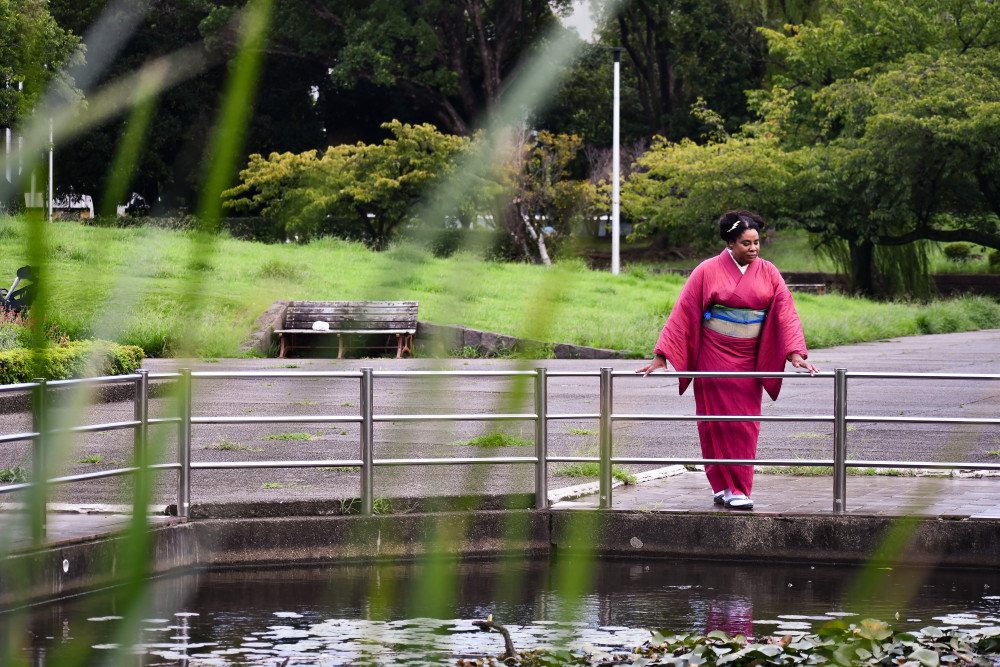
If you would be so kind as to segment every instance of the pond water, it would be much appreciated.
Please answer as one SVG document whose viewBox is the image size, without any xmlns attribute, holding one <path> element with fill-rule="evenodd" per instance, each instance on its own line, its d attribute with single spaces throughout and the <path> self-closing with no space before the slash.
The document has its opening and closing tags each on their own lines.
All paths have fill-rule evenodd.
<svg viewBox="0 0 1000 667">
<path fill-rule="evenodd" d="M 648 628 L 704 632 L 716 630 L 755 636 L 809 633 L 831 619 L 882 618 L 898 629 L 918 629 L 927 625 L 983 627 L 1000 625 L 1000 573 L 911 569 L 877 570 L 867 579 L 854 567 L 675 561 L 603 561 L 599 563 L 557 559 L 356 565 L 200 572 L 156 580 L 149 585 L 144 608 L 131 606 L 126 589 L 112 589 L 0 616 L 3 637 L 27 637 L 19 653 L 33 665 L 100 664 L 123 651 L 128 665 L 286 665 L 400 664 L 455 664 L 458 655 L 503 654 L 503 639 L 496 633 L 481 633 L 470 621 L 491 618 L 509 628 L 517 649 L 567 645 L 595 652 L 627 652 L 649 638 Z M 88 659 L 66 663 L 62 656 L 83 654 Z"/>
</svg>

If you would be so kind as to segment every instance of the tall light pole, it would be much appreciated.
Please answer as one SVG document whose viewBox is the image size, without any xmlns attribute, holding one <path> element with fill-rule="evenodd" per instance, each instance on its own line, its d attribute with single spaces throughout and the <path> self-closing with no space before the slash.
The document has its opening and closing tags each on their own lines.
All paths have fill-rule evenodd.
<svg viewBox="0 0 1000 667">
<path fill-rule="evenodd" d="M 47 207 L 48 209 L 47 220 L 52 223 L 53 215 L 53 197 L 54 199 L 53 186 L 54 182 L 53 175 L 54 156 L 53 158 L 54 148 L 53 120 L 50 116 L 49 150 L 48 161 L 48 198 Z"/>
<path fill-rule="evenodd" d="M 620 271 L 619 253 L 620 235 L 620 154 L 619 144 L 620 124 L 620 75 L 621 47 L 612 48 L 614 59 L 613 110 L 613 143 L 612 147 L 613 155 L 612 216 L 612 246 L 611 271 L 612 275 L 618 275 Z"/>
</svg>

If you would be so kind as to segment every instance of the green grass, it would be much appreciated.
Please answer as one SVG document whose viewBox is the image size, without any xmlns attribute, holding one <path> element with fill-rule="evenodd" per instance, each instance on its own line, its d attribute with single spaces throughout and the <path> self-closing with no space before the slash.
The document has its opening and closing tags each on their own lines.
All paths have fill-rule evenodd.
<svg viewBox="0 0 1000 667">
<path fill-rule="evenodd" d="M 599 464 L 595 462 L 585 462 L 581 463 L 568 464 L 555 469 L 553 473 L 556 476 L 588 478 L 599 478 Z M 612 470 L 612 477 L 627 485 L 636 483 L 636 477 L 629 469 L 616 467 Z"/>
<path fill-rule="evenodd" d="M 74 462 L 80 463 L 84 463 L 99 464 L 104 460 L 102 455 L 91 454 L 84 457 L 80 459 L 75 460 Z"/>
<path fill-rule="evenodd" d="M 584 428 L 569 428 L 567 431 L 568 434 L 575 435 L 592 435 L 597 433 L 596 429 Z"/>
<path fill-rule="evenodd" d="M 833 468 L 829 466 L 759 466 L 754 469 L 761 474 L 818 477 L 827 477 L 833 475 Z M 847 467 L 847 474 L 854 476 L 878 476 L 907 477 L 915 475 L 914 471 L 907 469 L 881 468 L 865 468 Z"/>
<path fill-rule="evenodd" d="M 500 432 L 495 432 L 473 438 L 466 442 L 457 444 L 488 448 L 515 447 L 533 446 L 533 442 L 528 440 Z"/>
<path fill-rule="evenodd" d="M 296 433 L 287 433 L 271 434 L 260 436 L 260 439 L 267 440 L 292 441 L 305 440 L 311 440 L 316 436 L 306 433 L 298 432 Z"/>
<path fill-rule="evenodd" d="M 240 444 L 236 441 L 226 438 L 222 438 L 217 442 L 205 446 L 205 449 L 211 449 L 225 451 L 263 451 L 259 449 L 255 450 L 248 446 Z"/>
<path fill-rule="evenodd" d="M 0 483 L 8 484 L 23 483 L 28 481 L 28 470 L 21 464 L 16 464 L 18 465 L 0 469 Z"/>
<path fill-rule="evenodd" d="M 46 284 L 51 290 L 51 317 L 72 338 L 101 337 L 142 347 L 149 356 L 167 356 L 181 350 L 185 335 L 199 358 L 239 357 L 239 346 L 248 336 L 258 315 L 278 299 L 324 300 L 332 293 L 345 300 L 418 299 L 420 320 L 454 324 L 539 340 L 630 350 L 639 357 L 648 355 L 685 280 L 682 276 L 651 273 L 645 266 L 628 267 L 618 276 L 588 270 L 581 260 L 558 261 L 554 266 L 485 262 L 464 252 L 442 260 L 417 247 L 400 245 L 379 254 L 359 244 L 327 238 L 305 245 L 252 243 L 219 236 L 214 252 L 191 284 L 188 258 L 196 244 L 194 234 L 149 227 L 123 228 L 88 227 L 74 222 L 54 222 L 46 227 L 51 247 L 65 250 L 48 254 Z M 808 346 L 815 348 L 901 336 L 1000 327 L 1000 305 L 991 299 L 973 296 L 925 303 L 881 303 L 834 294 L 796 294 L 796 307 L 803 321 Z M 25 261 L 26 224 L 18 218 L 0 217 L 0 250 L 12 266 Z M 185 315 L 180 296 L 194 284 L 203 307 L 196 316 Z M 778 241 L 764 250 L 784 270 L 805 269 L 778 255 Z M 260 268 L 279 264 L 298 267 L 294 277 Z M 790 256 L 811 255 L 801 240 L 792 240 Z M 607 314 L 614 312 L 614 325 L 609 327 Z"/>
</svg>

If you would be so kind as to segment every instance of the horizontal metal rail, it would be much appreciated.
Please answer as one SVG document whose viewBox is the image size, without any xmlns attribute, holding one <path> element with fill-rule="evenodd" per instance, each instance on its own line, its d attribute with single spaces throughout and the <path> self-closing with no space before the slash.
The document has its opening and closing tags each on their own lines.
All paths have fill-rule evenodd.
<svg viewBox="0 0 1000 667">
<path fill-rule="evenodd" d="M 361 416 L 321 415 L 302 415 L 300 416 L 239 417 L 222 416 L 206 417 L 191 417 L 191 424 L 261 424 L 300 423 L 356 423 L 361 421 Z"/>
<path fill-rule="evenodd" d="M 47 480 L 46 484 L 63 484 L 81 481 L 133 474 L 139 472 L 140 468 L 136 467 L 113 469 L 51 478 Z"/>
<path fill-rule="evenodd" d="M 27 391 L 36 387 L 38 383 L 15 383 L 17 384 L 0 385 L 0 393 L 12 393 L 20 391 Z"/>
<path fill-rule="evenodd" d="M 228 462 L 194 462 L 190 464 L 192 469 L 249 469 L 272 468 L 326 468 L 349 467 L 359 467 L 364 463 L 360 460 L 346 459 L 348 460 L 284 460 Z"/>
<path fill-rule="evenodd" d="M 507 421 L 534 420 L 538 416 L 532 413 L 488 414 L 478 413 L 454 413 L 452 414 L 435 414 L 429 415 L 407 414 L 395 414 L 372 416 L 373 421 L 378 423 L 393 422 L 429 422 L 452 421 Z"/>
<path fill-rule="evenodd" d="M 137 373 L 111 376 L 104 376 L 85 378 L 80 378 L 57 380 L 50 380 L 46 381 L 46 386 L 50 388 L 71 387 L 75 386 L 117 384 L 133 383 L 142 376 Z"/>
<path fill-rule="evenodd" d="M 291 379 L 308 378 L 338 378 L 359 379 L 361 375 L 360 371 L 349 371 L 271 370 L 264 371 L 191 371 L 191 377 L 197 379 L 262 379 L 285 378 Z"/>
<path fill-rule="evenodd" d="M 454 377 L 458 376 L 471 377 L 535 377 L 536 371 L 532 370 L 415 370 L 397 371 L 376 370 L 372 372 L 373 377 L 392 378 L 431 377 Z"/>
<path fill-rule="evenodd" d="M 724 415 L 615 413 L 612 407 L 612 379 L 645 377 L 637 373 L 604 368 L 599 371 L 495 370 L 376 370 L 368 368 L 357 371 L 314 371 L 304 370 L 139 372 L 135 374 L 56 381 L 40 381 L 0 386 L 0 393 L 31 391 L 35 402 L 39 391 L 95 385 L 136 383 L 135 420 L 52 429 L 35 408 L 35 421 L 41 427 L 29 432 L 0 435 L 0 443 L 31 440 L 37 445 L 41 437 L 61 433 L 79 434 L 130 429 L 136 431 L 136 451 L 141 454 L 149 426 L 171 426 L 179 428 L 178 461 L 151 463 L 140 461 L 137 465 L 0 486 L 0 494 L 31 490 L 39 485 L 57 485 L 139 473 L 178 471 L 178 513 L 185 517 L 190 504 L 190 471 L 297 468 L 358 468 L 362 474 L 361 511 L 370 512 L 374 495 L 372 471 L 377 467 L 394 467 L 499 464 L 535 465 L 536 503 L 540 507 L 546 506 L 546 465 L 553 463 L 598 463 L 601 507 L 611 507 L 611 470 L 614 465 L 745 465 L 761 467 L 832 467 L 834 471 L 834 510 L 846 511 L 844 476 L 848 468 L 878 468 L 1000 471 L 1000 463 L 962 462 L 851 460 L 846 458 L 846 423 L 977 425 L 1000 425 L 1000 418 L 970 417 L 936 417 L 921 415 L 850 415 L 846 414 L 847 380 L 999 381 L 1000 374 L 849 372 L 844 369 L 810 375 L 803 372 L 694 372 L 656 371 L 651 378 L 755 378 L 835 380 L 834 414 L 778 415 Z M 698 457 L 612 456 L 612 424 L 631 421 L 796 422 L 826 422 L 834 426 L 834 457 L 830 459 L 706 459 Z M 360 424 L 361 430 L 361 457 L 337 460 L 191 461 L 190 430 L 193 425 L 284 424 Z M 184 387 L 192 381 L 250 380 L 255 379 L 341 379 L 361 381 L 360 415 L 192 416 L 192 392 Z M 375 414 L 371 382 L 378 379 L 456 378 L 533 378 L 536 410 L 529 413 Z M 457 422 L 462 421 L 535 421 L 535 456 L 375 458 L 372 427 L 376 424 Z M 598 420 L 601 425 L 600 456 L 548 455 L 546 425 L 552 420 Z M 599 378 L 601 411 L 584 413 L 549 413 L 546 405 L 549 378 Z M 181 415 L 151 418 L 142 406 L 148 405 L 148 381 L 153 379 L 179 383 L 182 405 Z"/>
<path fill-rule="evenodd" d="M 610 418 L 614 421 L 693 421 L 716 422 L 738 422 L 742 421 L 765 422 L 833 422 L 833 415 L 701 415 L 680 415 L 612 414 Z"/>
<path fill-rule="evenodd" d="M 36 432 L 27 432 L 23 433 L 17 433 L 4 435 L 0 435 L 0 443 L 35 439 L 39 434 Z"/>
<path fill-rule="evenodd" d="M 555 413 L 550 413 L 545 416 L 549 420 L 575 420 L 600 419 L 600 413 L 580 413 L 576 414 L 570 413 L 563 414 Z"/>
<path fill-rule="evenodd" d="M 504 463 L 516 464 L 531 463 L 536 464 L 540 461 L 535 457 L 446 457 L 411 459 L 375 459 L 371 463 L 376 466 L 440 465 L 463 464 L 477 464 L 488 463 L 495 464 Z"/>
</svg>

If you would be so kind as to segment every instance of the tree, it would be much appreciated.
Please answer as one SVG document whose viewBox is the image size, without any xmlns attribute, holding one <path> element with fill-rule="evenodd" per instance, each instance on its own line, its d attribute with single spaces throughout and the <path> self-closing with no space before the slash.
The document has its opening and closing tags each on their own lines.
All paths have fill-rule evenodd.
<svg viewBox="0 0 1000 667">
<path fill-rule="evenodd" d="M 15 129 L 30 115 L 45 92 L 49 91 L 54 99 L 60 98 L 72 102 L 78 96 L 74 81 L 67 74 L 67 67 L 80 61 L 82 54 L 77 36 L 59 26 L 49 12 L 47 4 L 44 0 L 0 0 L 0 128 Z M 16 206 L 19 195 L 4 193 L 3 198 Z"/>
<path fill-rule="evenodd" d="M 314 150 L 297 155 L 272 153 L 267 159 L 258 154 L 251 155 L 249 163 L 240 173 L 241 183 L 223 194 L 227 207 L 238 211 L 259 213 L 282 229 L 286 235 L 303 241 L 329 233 L 362 240 L 377 248 L 384 248 L 399 232 L 404 225 L 415 220 L 419 203 L 432 188 L 450 175 L 457 157 L 470 146 L 470 139 L 440 133 L 431 125 L 414 126 L 394 121 L 385 126 L 394 137 L 379 144 L 348 144 L 329 147 L 322 156 Z"/>
<path fill-rule="evenodd" d="M 813 141 L 817 119 L 812 110 L 812 98 L 815 93 L 839 80 L 848 79 L 871 68 L 878 69 L 895 63 L 912 53 L 939 53 L 950 50 L 960 53 L 976 48 L 995 48 L 1000 42 L 1000 14 L 991 0 L 915 0 L 909 3 L 898 0 L 838 0 L 833 11 L 825 12 L 819 20 L 796 25 L 785 25 L 776 29 L 762 28 L 773 65 L 771 69 L 771 85 L 795 91 L 798 102 L 794 118 L 802 127 L 797 140 L 806 143 Z M 794 137 L 789 126 L 789 141 Z"/>
<path fill-rule="evenodd" d="M 569 0 L 427 0 L 411 3 L 388 0 L 313 0 L 308 2 L 280 3 L 267 51 L 321 66 L 329 75 L 329 81 L 320 87 L 328 97 L 322 102 L 332 108 L 356 92 L 374 101 L 379 108 L 405 112 L 404 121 L 431 122 L 453 134 L 470 135 L 482 115 L 498 104 L 509 78 L 536 41 L 557 23 L 556 13 L 569 5 Z M 241 2 L 217 3 L 202 27 L 212 38 L 224 42 L 231 38 L 225 27 Z"/>
<path fill-rule="evenodd" d="M 677 229 L 681 220 L 712 218 L 728 207 L 754 207 L 778 221 L 789 221 L 808 229 L 830 248 L 842 243 L 855 290 L 866 293 L 918 286 L 927 278 L 919 242 L 965 240 L 1000 249 L 1000 212 L 995 184 L 1000 173 L 1000 127 L 995 120 L 1000 102 L 1000 52 L 970 45 L 977 41 L 994 45 L 997 10 L 984 4 L 978 17 L 948 14 L 961 4 L 943 0 L 920 7 L 943 21 L 924 21 L 904 6 L 881 0 L 850 0 L 844 14 L 792 32 L 803 36 L 773 50 L 793 54 L 783 82 L 798 86 L 794 92 L 777 86 L 751 96 L 760 118 L 731 136 L 720 130 L 706 144 L 660 142 L 641 163 L 650 171 L 633 177 L 626 199 L 636 213 L 646 218 L 639 230 Z M 906 19 L 927 53 L 902 54 L 893 62 L 867 62 L 884 48 L 900 44 L 877 30 L 885 16 L 890 24 Z M 818 70 L 809 63 L 827 60 Z M 837 77 L 825 85 L 816 80 Z"/>
<path fill-rule="evenodd" d="M 78 49 L 79 37 L 60 27 L 51 15 L 46 0 L 0 0 L 0 78 L 3 84 L 0 88 L 0 127 L 13 128 L 33 110 L 41 95 L 53 84 L 65 94 L 75 95 L 73 80 L 66 79 L 66 65 L 77 61 L 83 53 Z"/>
<path fill-rule="evenodd" d="M 509 162 L 504 168 L 504 175 L 508 185 L 502 191 L 503 220 L 507 229 L 526 258 L 533 257 L 545 265 L 552 265 L 546 238 L 549 234 L 568 235 L 573 230 L 575 218 L 588 207 L 594 196 L 594 189 L 588 182 L 570 179 L 568 169 L 582 146 L 582 140 L 574 135 L 557 135 L 544 130 L 533 133 L 521 129 L 512 140 Z M 529 248 L 529 239 L 536 248 L 534 254 Z"/>
<path fill-rule="evenodd" d="M 737 136 L 720 135 L 706 144 L 660 142 L 639 163 L 648 171 L 633 176 L 623 198 L 633 214 L 644 217 L 638 233 L 659 229 L 679 229 L 685 221 L 710 219 L 728 208 L 747 206 L 776 220 L 797 223 L 827 243 L 846 242 L 854 288 L 867 293 L 918 281 L 918 274 L 902 275 L 905 265 L 888 270 L 898 250 L 879 259 L 877 250 L 900 247 L 920 241 L 967 241 L 1000 249 L 1000 113 L 1000 52 L 975 49 L 964 53 L 946 52 L 937 57 L 918 53 L 879 74 L 839 81 L 815 94 L 816 109 L 825 111 L 825 132 L 815 144 L 803 147 L 788 141 L 784 130 L 795 97 L 777 88 L 760 122 L 746 125 Z M 880 272 L 886 284 L 875 284 Z"/>
<path fill-rule="evenodd" d="M 786 152 L 781 143 L 780 133 L 793 105 L 794 98 L 786 92 L 783 96 L 776 96 L 759 109 L 760 120 L 745 124 L 736 134 L 726 132 L 723 119 L 700 103 L 694 111 L 704 124 L 712 128 L 708 141 L 700 144 L 690 139 L 672 142 L 661 137 L 656 140 L 648 152 L 640 158 L 622 190 L 622 205 L 629 218 L 636 221 L 634 233 L 639 237 L 668 232 L 674 244 L 688 243 L 705 249 L 717 242 L 717 230 L 711 223 L 726 211 L 738 208 L 752 209 L 774 222 L 786 219 L 795 209 L 789 205 L 788 192 L 800 185 L 802 154 Z"/>
<path fill-rule="evenodd" d="M 704 2 L 697 0 L 632 0 L 628 2 L 603 2 L 599 9 L 603 26 L 602 43 L 624 47 L 622 71 L 626 84 L 634 90 L 646 136 L 659 135 L 672 140 L 696 136 L 699 128 L 687 111 L 699 97 L 723 114 L 732 129 L 748 119 L 743 90 L 759 87 L 764 73 L 764 40 L 755 32 L 759 17 L 743 10 L 736 1 Z"/>
<path fill-rule="evenodd" d="M 198 50 L 205 63 L 215 65 L 186 80 L 184 84 L 161 92 L 153 105 L 136 163 L 127 165 L 128 174 L 112 174 L 110 170 L 117 147 L 134 119 L 127 114 L 90 129 L 56 150 L 61 168 L 56 170 L 56 191 L 92 194 L 98 210 L 114 213 L 118 201 L 101 201 L 111 182 L 122 178 L 158 210 L 191 209 L 197 200 L 205 171 L 203 150 L 211 128 L 230 52 L 215 44 L 203 45 L 200 27 L 208 13 L 201 0 L 153 0 L 146 3 L 147 12 L 118 54 L 94 82 L 96 88 L 129 74 L 151 60 L 190 47 Z M 246 152 L 301 151 L 325 145 L 320 118 L 309 90 L 326 76 L 326 72 L 277 55 L 265 61 L 252 120 L 247 132 Z M 103 15 L 116 6 L 106 0 L 50 0 L 53 15 L 64 27 L 83 35 L 103 16 L 117 26 L 116 17 Z"/>
</svg>

